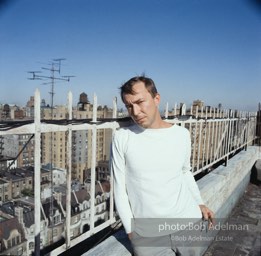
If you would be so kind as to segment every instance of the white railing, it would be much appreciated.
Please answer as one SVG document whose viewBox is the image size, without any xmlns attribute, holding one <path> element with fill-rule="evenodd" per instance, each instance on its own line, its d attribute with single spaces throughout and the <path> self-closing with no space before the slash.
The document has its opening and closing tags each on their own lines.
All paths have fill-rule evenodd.
<svg viewBox="0 0 261 256">
<path fill-rule="evenodd" d="M 95 179 L 96 157 L 96 145 L 97 131 L 100 129 L 111 129 L 113 133 L 123 123 L 116 118 L 117 112 L 117 108 L 116 101 L 113 102 L 113 119 L 107 122 L 97 122 L 97 99 L 94 95 L 93 112 L 92 123 L 72 123 L 72 93 L 68 94 L 68 124 L 42 123 L 40 117 L 40 93 L 37 89 L 35 93 L 35 113 L 34 122 L 18 127 L 7 130 L 0 130 L 0 135 L 15 134 L 34 134 L 35 138 L 34 172 L 34 177 L 35 215 L 34 219 L 35 223 L 35 255 L 40 255 L 41 211 L 41 193 L 40 189 L 41 165 L 41 134 L 48 132 L 67 132 L 67 182 L 66 205 L 66 214 L 65 243 L 59 247 L 50 252 L 50 255 L 57 255 L 76 245 L 91 236 L 116 222 L 114 205 L 112 176 L 110 180 L 110 207 L 108 219 L 103 223 L 95 227 Z M 177 111 L 176 106 L 172 112 L 173 116 L 169 117 L 168 104 L 165 113 L 165 120 L 186 127 L 191 132 L 192 148 L 192 153 L 191 162 L 194 175 L 204 171 L 210 171 L 214 164 L 223 161 L 226 163 L 230 156 L 234 154 L 239 150 L 245 147 L 256 139 L 256 113 L 238 113 L 231 111 L 223 111 L 211 108 L 191 110 L 188 116 L 183 106 L 182 115 L 176 115 Z M 90 229 L 86 232 L 75 238 L 71 239 L 71 192 L 72 140 L 72 131 L 89 130 L 92 134 L 91 180 L 90 199 Z"/>
<path fill-rule="evenodd" d="M 168 118 L 169 111 L 165 111 L 165 117 L 168 122 L 174 122 L 187 128 L 191 132 L 192 150 L 191 161 L 192 167 L 192 171 L 194 175 L 198 174 L 202 172 L 211 170 L 216 163 L 223 161 L 226 163 L 230 156 L 239 150 L 245 147 L 256 139 L 257 113 L 244 112 L 240 112 L 229 110 L 223 110 L 211 108 L 201 108 L 200 110 L 196 106 L 193 110 L 192 107 L 188 116 L 177 116 L 173 121 Z M 173 113 L 177 112 L 174 108 Z M 188 111 L 184 110 L 182 111 L 186 112 Z"/>
</svg>

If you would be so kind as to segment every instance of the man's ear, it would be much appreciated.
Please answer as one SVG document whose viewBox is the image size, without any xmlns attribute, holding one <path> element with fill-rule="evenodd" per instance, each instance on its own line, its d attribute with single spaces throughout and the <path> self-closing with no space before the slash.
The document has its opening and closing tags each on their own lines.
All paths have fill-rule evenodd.
<svg viewBox="0 0 261 256">
<path fill-rule="evenodd" d="M 160 94 L 156 94 L 155 98 L 154 96 L 154 101 L 157 107 L 158 105 L 159 107 L 160 101 Z"/>
</svg>

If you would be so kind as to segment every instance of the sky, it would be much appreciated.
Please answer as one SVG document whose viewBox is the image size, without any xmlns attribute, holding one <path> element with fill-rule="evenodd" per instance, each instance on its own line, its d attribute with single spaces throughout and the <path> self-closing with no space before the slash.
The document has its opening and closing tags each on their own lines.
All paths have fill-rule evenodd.
<svg viewBox="0 0 261 256">
<path fill-rule="evenodd" d="M 119 95 L 119 87 L 131 77 L 144 74 L 153 79 L 161 96 L 161 108 L 168 102 L 170 108 L 182 102 L 189 106 L 197 99 L 204 101 L 205 105 L 217 107 L 220 102 L 224 109 L 236 109 L 244 111 L 256 111 L 261 98 L 261 3 L 257 0 L 4 0 L 0 0 L 0 104 L 16 104 L 23 107 L 38 87 L 44 100 L 50 104 L 50 80 L 29 80 L 33 75 L 27 71 L 42 71 L 37 75 L 48 76 L 52 75 L 49 70 L 54 59 L 65 58 L 61 63 L 61 73 L 55 72 L 57 78 L 68 75 L 73 75 L 69 82 L 56 80 L 54 87 L 54 105 L 66 104 L 68 90 L 72 92 L 75 105 L 78 101 L 80 93 L 84 92 L 88 95 L 89 101 L 93 103 L 93 94 L 97 95 L 99 105 L 112 106 L 113 97 L 118 97 L 119 107 L 123 107 Z"/>
</svg>

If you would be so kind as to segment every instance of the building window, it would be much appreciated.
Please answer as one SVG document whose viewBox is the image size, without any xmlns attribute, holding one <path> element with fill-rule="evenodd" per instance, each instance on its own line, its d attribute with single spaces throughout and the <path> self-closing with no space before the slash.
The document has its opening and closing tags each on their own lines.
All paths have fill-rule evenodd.
<svg viewBox="0 0 261 256">
<path fill-rule="evenodd" d="M 16 244 L 19 244 L 20 242 L 20 236 L 16 236 Z"/>
<path fill-rule="evenodd" d="M 34 249 L 34 242 L 30 242 L 29 244 L 29 248 L 30 250 Z"/>
<path fill-rule="evenodd" d="M 58 234 L 56 227 L 53 231 L 53 235 L 56 236 L 57 236 L 57 232 Z"/>
</svg>

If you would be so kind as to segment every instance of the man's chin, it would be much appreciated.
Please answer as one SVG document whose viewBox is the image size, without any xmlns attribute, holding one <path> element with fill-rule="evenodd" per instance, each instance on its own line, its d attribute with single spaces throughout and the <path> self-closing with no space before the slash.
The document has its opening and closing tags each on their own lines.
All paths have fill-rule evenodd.
<svg viewBox="0 0 261 256">
<path fill-rule="evenodd" d="M 142 120 L 137 120 L 133 119 L 134 122 L 141 127 L 147 129 L 145 128 L 149 128 L 149 124 L 147 123 L 145 118 L 140 119 Z"/>
<path fill-rule="evenodd" d="M 136 124 L 145 129 L 149 127 L 147 123 L 145 122 L 136 122 Z"/>
</svg>

